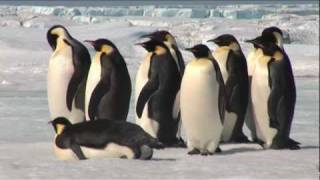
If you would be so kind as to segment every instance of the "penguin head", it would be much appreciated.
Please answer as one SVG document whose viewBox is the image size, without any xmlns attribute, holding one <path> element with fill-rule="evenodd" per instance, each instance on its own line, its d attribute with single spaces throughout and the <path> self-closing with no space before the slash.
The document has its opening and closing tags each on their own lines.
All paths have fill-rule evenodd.
<svg viewBox="0 0 320 180">
<path fill-rule="evenodd" d="M 61 134 L 65 128 L 66 127 L 71 125 L 70 121 L 67 119 L 63 117 L 59 117 L 55 119 L 54 120 L 49 122 L 50 123 L 51 123 L 54 128 L 54 129 L 56 133 L 57 134 Z"/>
<path fill-rule="evenodd" d="M 274 26 L 266 28 L 265 28 L 262 33 L 262 36 L 265 40 L 276 44 L 281 48 L 283 47 L 283 32 L 278 28 Z"/>
<path fill-rule="evenodd" d="M 98 39 L 93 41 L 91 40 L 87 40 L 83 41 L 86 42 L 92 45 L 97 52 L 101 52 L 107 54 L 109 54 L 115 51 L 118 51 L 116 47 L 110 40 L 104 39 Z"/>
<path fill-rule="evenodd" d="M 202 44 L 197 44 L 199 45 L 196 45 L 191 48 L 187 48 L 184 50 L 190 51 L 192 52 L 194 56 L 198 59 L 203 58 L 210 58 L 208 59 L 212 58 L 212 55 L 210 50 L 207 46 Z"/>
<path fill-rule="evenodd" d="M 227 46 L 231 48 L 229 49 L 236 50 L 240 50 L 240 48 L 239 44 L 237 40 L 233 35 L 229 34 L 225 34 L 221 35 L 214 39 L 206 41 L 209 42 L 213 42 L 220 47 L 225 46 Z"/>
<path fill-rule="evenodd" d="M 282 49 L 274 43 L 271 42 L 265 39 L 261 36 L 258 37 L 252 40 L 248 40 L 245 42 L 253 43 L 256 47 L 260 48 L 265 56 L 269 56 L 272 57 L 276 60 L 280 60 L 284 57 Z"/>
<path fill-rule="evenodd" d="M 163 42 L 162 44 L 162 42 L 155 39 L 149 39 L 151 40 L 144 42 L 135 44 L 141 46 L 149 52 L 153 52 L 157 54 L 160 54 L 167 50 L 167 48 Z"/>
<path fill-rule="evenodd" d="M 51 27 L 47 32 L 47 39 L 49 44 L 53 50 L 55 50 L 57 46 L 57 40 L 59 37 L 64 38 L 71 38 L 70 34 L 69 33 L 65 27 L 61 25 L 55 25 Z"/>
<path fill-rule="evenodd" d="M 152 32 L 152 33 L 141 36 L 141 38 L 147 38 L 154 39 L 169 45 L 172 46 L 172 45 L 177 46 L 176 40 L 175 39 L 173 35 L 167 31 L 163 30 L 159 30 L 159 31 Z"/>
</svg>

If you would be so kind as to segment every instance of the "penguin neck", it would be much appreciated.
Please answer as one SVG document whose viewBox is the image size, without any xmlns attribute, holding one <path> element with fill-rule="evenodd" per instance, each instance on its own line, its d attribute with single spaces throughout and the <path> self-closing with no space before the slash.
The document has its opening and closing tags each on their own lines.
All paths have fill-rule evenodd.
<svg viewBox="0 0 320 180">
<path fill-rule="evenodd" d="M 66 44 L 64 37 L 60 37 L 62 36 L 58 37 L 56 41 L 57 41 L 56 51 L 58 51 L 65 48 L 67 46 L 67 42 Z"/>
</svg>

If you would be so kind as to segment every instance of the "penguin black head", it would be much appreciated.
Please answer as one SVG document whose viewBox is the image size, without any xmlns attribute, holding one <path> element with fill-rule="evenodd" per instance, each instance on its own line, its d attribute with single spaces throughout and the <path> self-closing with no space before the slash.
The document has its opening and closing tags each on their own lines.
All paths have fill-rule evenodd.
<svg viewBox="0 0 320 180">
<path fill-rule="evenodd" d="M 71 37 L 69 33 L 65 27 L 61 25 L 55 25 L 51 27 L 47 32 L 47 39 L 50 46 L 51 46 L 52 50 L 55 50 L 57 45 L 57 39 L 60 37 L 72 38 Z"/>
<path fill-rule="evenodd" d="M 146 49 L 149 52 L 156 52 L 158 48 L 164 49 L 166 50 L 167 48 L 162 42 L 155 39 L 151 39 L 151 40 L 144 42 L 135 44 L 138 45 L 139 45 Z"/>
<path fill-rule="evenodd" d="M 94 49 L 98 52 L 102 52 L 108 54 L 112 53 L 110 52 L 118 51 L 118 50 L 114 44 L 109 40 L 105 39 L 98 39 L 94 41 L 88 40 L 83 41 L 89 43 L 94 47 Z"/>
<path fill-rule="evenodd" d="M 191 51 L 197 59 L 202 58 L 210 58 L 212 56 L 211 53 L 210 49 L 205 45 L 201 44 L 197 44 L 199 45 L 196 45 L 191 48 L 187 48 L 184 50 Z"/>
<path fill-rule="evenodd" d="M 232 49 L 235 50 L 239 50 L 240 48 L 239 44 L 237 40 L 233 35 L 229 34 L 225 34 L 223 35 L 217 37 L 217 38 L 210 40 L 206 41 L 209 42 L 213 42 L 219 46 L 221 47 L 222 46 L 228 46 Z"/>
<path fill-rule="evenodd" d="M 257 47 L 262 49 L 264 55 L 272 57 L 276 59 L 277 60 L 279 60 L 283 58 L 283 52 L 281 48 L 274 43 L 271 42 L 265 39 L 261 36 L 258 37 L 252 40 L 247 40 L 246 42 L 252 43 Z"/>
<path fill-rule="evenodd" d="M 163 30 L 159 30 L 159 31 L 152 32 L 152 33 L 141 36 L 141 38 L 148 38 L 157 40 L 161 42 L 168 43 L 172 45 L 176 45 L 176 41 L 173 35 L 167 31 Z"/>
<path fill-rule="evenodd" d="M 54 129 L 56 133 L 57 134 L 61 134 L 65 127 L 72 125 L 69 120 L 63 117 L 59 117 L 55 119 L 54 120 L 49 122 L 50 123 L 51 123 L 54 128 Z"/>
<path fill-rule="evenodd" d="M 283 33 L 279 28 L 272 26 L 274 27 L 270 27 L 263 30 L 262 35 L 262 37 L 266 40 L 264 41 L 269 41 L 269 42 L 277 44 L 280 47 L 282 47 L 283 41 Z"/>
</svg>

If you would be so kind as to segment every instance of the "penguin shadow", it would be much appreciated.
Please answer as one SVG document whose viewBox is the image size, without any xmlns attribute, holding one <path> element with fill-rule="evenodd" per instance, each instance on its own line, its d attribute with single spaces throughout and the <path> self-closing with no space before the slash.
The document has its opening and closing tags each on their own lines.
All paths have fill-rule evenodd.
<svg viewBox="0 0 320 180">
<path fill-rule="evenodd" d="M 215 154 L 218 155 L 227 155 L 240 153 L 249 152 L 255 152 L 264 151 L 264 149 L 263 148 L 259 149 L 246 147 L 238 147 L 240 148 L 235 148 L 227 150 L 222 150 L 222 152 L 218 153 Z"/>
<path fill-rule="evenodd" d="M 300 150 L 309 149 L 319 149 L 320 147 L 320 146 L 314 146 L 310 145 L 308 146 L 302 146 L 301 145 Z"/>
<path fill-rule="evenodd" d="M 152 161 L 160 161 L 158 162 L 164 161 L 173 162 L 177 161 L 177 159 L 171 158 L 153 158 L 149 160 Z"/>
</svg>

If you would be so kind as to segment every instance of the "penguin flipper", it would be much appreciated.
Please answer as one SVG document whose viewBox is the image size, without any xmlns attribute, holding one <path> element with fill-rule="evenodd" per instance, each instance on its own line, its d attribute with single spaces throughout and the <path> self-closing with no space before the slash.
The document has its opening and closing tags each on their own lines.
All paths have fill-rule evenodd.
<svg viewBox="0 0 320 180">
<path fill-rule="evenodd" d="M 226 90 L 223 79 L 219 66 L 216 60 L 214 59 L 212 62 L 216 72 L 216 79 L 219 84 L 219 97 L 218 101 L 219 113 L 221 120 L 222 124 L 224 121 L 225 112 L 226 104 Z"/>
<path fill-rule="evenodd" d="M 71 148 L 71 150 L 75 153 L 79 160 L 83 160 L 87 159 L 83 153 L 80 146 L 76 144 L 72 144 L 70 148 Z"/>
<path fill-rule="evenodd" d="M 90 120 L 94 120 L 94 119 L 96 115 L 97 109 L 98 111 L 98 106 L 103 96 L 107 93 L 110 88 L 110 81 L 108 80 L 107 82 L 103 81 L 100 81 L 95 88 L 92 93 L 89 104 L 88 112 Z"/>
<path fill-rule="evenodd" d="M 140 118 L 142 115 L 144 107 L 147 102 L 150 98 L 153 93 L 157 90 L 159 83 L 157 76 L 148 81 L 141 91 L 139 96 L 138 99 L 136 107 L 136 112 L 138 117 Z"/>
<path fill-rule="evenodd" d="M 185 68 L 185 64 L 181 53 L 178 48 L 179 47 L 177 47 L 174 45 L 171 47 L 175 50 L 178 61 L 178 63 L 180 67 L 180 72 L 181 76 L 183 76 Z"/>
<path fill-rule="evenodd" d="M 72 105 L 73 101 L 74 97 L 75 99 L 76 93 L 80 84 L 82 80 L 82 77 L 80 72 L 75 71 L 70 81 L 68 86 L 66 99 L 67 107 L 69 110 L 70 112 L 72 109 Z"/>
</svg>

